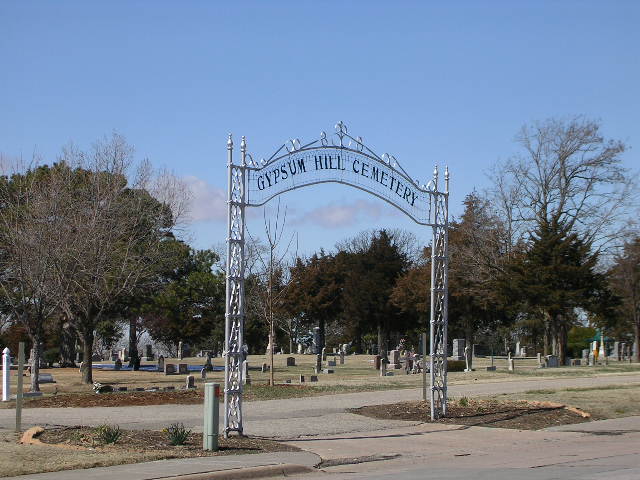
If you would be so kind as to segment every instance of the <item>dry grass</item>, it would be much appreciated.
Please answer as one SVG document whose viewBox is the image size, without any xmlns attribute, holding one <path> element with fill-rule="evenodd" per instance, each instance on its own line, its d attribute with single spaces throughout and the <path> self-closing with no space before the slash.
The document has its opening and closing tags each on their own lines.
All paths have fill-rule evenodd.
<svg viewBox="0 0 640 480">
<path fill-rule="evenodd" d="M 449 372 L 448 379 L 450 384 L 458 384 L 521 380 L 522 376 L 551 378 L 552 377 L 606 375 L 640 372 L 640 364 L 624 364 L 612 363 L 608 366 L 586 367 L 571 367 L 551 369 L 536 369 L 536 359 L 517 359 L 515 375 L 507 371 L 505 359 L 496 359 L 495 364 L 499 369 L 494 372 L 487 372 L 485 368 L 491 361 L 487 358 L 476 358 L 473 363 L 477 370 L 473 373 Z M 320 375 L 319 384 L 313 384 L 318 394 L 419 387 L 422 381 L 422 375 L 405 375 L 403 370 L 396 370 L 394 376 L 381 378 L 373 368 L 371 355 L 348 355 L 344 365 L 337 365 L 334 369 L 336 374 Z M 167 376 L 161 373 L 141 371 L 137 372 L 94 369 L 94 381 L 106 384 L 125 386 L 129 388 L 157 386 L 161 388 L 171 386 L 179 389 L 184 386 L 185 379 L 184 375 L 175 375 Z M 44 369 L 44 372 L 53 374 L 56 384 L 44 384 L 40 387 L 45 394 L 56 394 L 92 392 L 92 386 L 81 384 L 79 371 L 73 368 L 61 369 Z M 292 384 L 296 384 L 300 374 L 311 375 L 315 364 L 315 355 L 293 355 L 296 359 L 296 367 L 286 367 L 286 355 L 275 355 L 275 382 L 282 383 L 289 379 Z M 266 384 L 269 375 L 256 370 L 250 370 L 249 374 L 254 385 Z M 250 367 L 257 367 L 268 360 L 265 355 L 253 355 L 249 357 Z M 166 363 L 188 363 L 192 365 L 202 365 L 203 358 L 190 358 L 181 361 L 167 358 Z M 224 372 L 210 372 L 206 381 L 224 383 Z M 222 366 L 224 361 L 220 358 L 214 358 L 214 365 Z M 268 399 L 269 395 L 256 395 L 255 399 Z M 204 381 L 195 373 L 197 384 L 201 385 Z M 0 404 L 0 408 L 9 408 L 7 404 Z M 15 385 L 16 376 L 12 375 L 12 381 Z M 28 377 L 24 382 L 28 386 Z"/>
<path fill-rule="evenodd" d="M 640 415 L 640 384 L 619 385 L 600 387 L 571 388 L 554 390 L 550 389 L 533 390 L 518 394 L 506 394 L 495 396 L 496 399 L 503 399 L 507 397 L 511 400 L 515 399 L 557 402 L 576 407 L 591 413 L 594 419 L 604 419 Z"/>
<path fill-rule="evenodd" d="M 38 473 L 46 471 L 53 471 L 84 468 L 133 463 L 156 460 L 166 458 L 162 452 L 145 452 L 97 450 L 74 450 L 44 445 L 18 445 L 16 433 L 0 432 L 0 476 L 13 476 Z"/>
</svg>

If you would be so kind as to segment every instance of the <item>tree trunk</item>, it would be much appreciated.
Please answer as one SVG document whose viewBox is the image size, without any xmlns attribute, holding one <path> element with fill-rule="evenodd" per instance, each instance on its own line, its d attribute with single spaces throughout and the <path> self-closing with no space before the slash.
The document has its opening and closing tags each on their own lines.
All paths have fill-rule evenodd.
<svg viewBox="0 0 640 480">
<path fill-rule="evenodd" d="M 558 357 L 558 361 L 560 366 L 564 366 L 566 362 L 567 354 L 567 333 L 566 324 L 562 323 L 558 328 L 557 337 Z"/>
<path fill-rule="evenodd" d="M 60 367 L 76 367 L 75 359 L 76 357 L 76 348 L 77 334 L 70 322 L 66 321 L 61 326 L 61 333 L 60 356 L 59 361 Z"/>
<path fill-rule="evenodd" d="M 377 329 L 377 337 L 378 355 L 382 357 L 380 358 L 386 359 L 386 350 L 384 347 L 384 336 L 382 326 L 381 324 L 378 324 Z"/>
<path fill-rule="evenodd" d="M 133 317 L 129 322 L 129 365 L 134 371 L 138 371 L 140 366 L 139 355 L 137 348 L 137 318 Z"/>
<path fill-rule="evenodd" d="M 31 367 L 31 379 L 30 377 L 31 391 L 34 392 L 40 392 L 39 383 L 39 371 L 40 361 L 42 353 L 42 336 L 40 332 L 36 332 L 30 336 L 33 344 L 31 351 L 30 357 Z"/>
<path fill-rule="evenodd" d="M 635 344 L 636 348 L 635 355 L 635 361 L 640 363 L 640 315 L 637 315 L 635 323 Z"/>
<path fill-rule="evenodd" d="M 318 325 L 319 329 L 319 341 L 320 339 L 319 352 L 317 353 L 321 353 L 323 347 L 324 349 L 326 345 L 325 328 L 325 319 L 321 318 Z"/>
<path fill-rule="evenodd" d="M 543 355 L 545 356 L 550 355 L 550 324 L 548 314 L 545 313 L 544 322 L 543 346 Z"/>
<path fill-rule="evenodd" d="M 292 329 L 290 329 L 289 332 L 289 353 L 290 355 L 294 354 L 294 337 L 292 331 Z"/>
<path fill-rule="evenodd" d="M 88 328 L 82 333 L 83 353 L 83 359 L 81 372 L 82 374 L 82 383 L 87 384 L 93 384 L 92 371 L 92 358 L 94 337 L 94 333 L 92 328 Z"/>
</svg>

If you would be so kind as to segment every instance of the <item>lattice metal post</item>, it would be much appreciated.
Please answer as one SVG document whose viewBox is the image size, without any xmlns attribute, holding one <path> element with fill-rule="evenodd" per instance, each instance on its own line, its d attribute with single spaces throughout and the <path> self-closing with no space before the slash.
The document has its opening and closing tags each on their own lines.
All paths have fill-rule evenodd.
<svg viewBox="0 0 640 480">
<path fill-rule="evenodd" d="M 434 191 L 432 197 L 433 207 L 433 227 L 431 274 L 430 342 L 431 415 L 432 421 L 445 415 L 447 410 L 447 340 L 448 312 L 448 196 L 449 176 L 448 167 L 445 171 L 445 192 L 438 192 L 438 167 L 434 170 Z"/>
<path fill-rule="evenodd" d="M 243 434 L 242 411 L 242 392 L 243 388 L 242 373 L 242 363 L 244 359 L 243 342 L 244 324 L 244 283 L 245 251 L 244 246 L 246 191 L 246 141 L 242 136 L 241 149 L 242 160 L 240 165 L 233 164 L 233 141 L 230 133 L 227 144 L 228 156 L 228 224 L 227 252 L 226 291 L 225 332 L 225 376 L 224 399 L 225 412 L 224 421 L 224 434 L 227 438 L 232 430 Z"/>
</svg>

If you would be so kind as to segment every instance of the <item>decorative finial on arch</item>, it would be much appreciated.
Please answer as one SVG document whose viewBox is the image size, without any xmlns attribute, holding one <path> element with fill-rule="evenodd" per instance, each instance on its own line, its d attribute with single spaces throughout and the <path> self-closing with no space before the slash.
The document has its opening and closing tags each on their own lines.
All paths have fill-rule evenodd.
<svg viewBox="0 0 640 480">
<path fill-rule="evenodd" d="M 241 158 L 242 166 L 246 166 L 246 158 L 247 144 L 245 136 L 241 136 Z"/>
<path fill-rule="evenodd" d="M 449 177 L 450 179 L 448 166 L 449 165 L 445 166 L 445 172 L 444 176 L 445 180 L 445 192 L 447 192 L 448 194 L 449 188 Z"/>
<path fill-rule="evenodd" d="M 228 134 L 227 149 L 230 150 L 233 148 L 233 144 L 232 135 L 231 133 Z"/>
</svg>

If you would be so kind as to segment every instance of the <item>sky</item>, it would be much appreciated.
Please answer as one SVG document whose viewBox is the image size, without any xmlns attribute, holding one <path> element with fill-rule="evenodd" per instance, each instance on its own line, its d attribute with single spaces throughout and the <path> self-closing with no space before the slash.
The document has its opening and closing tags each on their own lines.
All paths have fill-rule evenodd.
<svg viewBox="0 0 640 480">
<path fill-rule="evenodd" d="M 426 183 L 436 165 L 450 167 L 450 214 L 460 216 L 465 195 L 491 187 L 491 166 L 518 152 L 514 137 L 522 125 L 553 117 L 581 115 L 601 121 L 604 136 L 623 140 L 632 148 L 624 154 L 624 165 L 637 171 L 640 166 L 640 1 L 463 1 L 451 2 L 371 1 L 180 1 L 4 1 L 0 2 L 0 154 L 30 159 L 35 153 L 50 163 L 70 141 L 87 150 L 94 141 L 117 130 L 136 148 L 136 156 L 171 170 L 191 187 L 193 199 L 187 237 L 197 249 L 220 245 L 226 238 L 226 137 L 231 132 L 238 147 L 243 134 L 254 159 L 267 158 L 288 139 L 314 140 L 341 120 L 375 152 L 393 154 L 412 177 Z M 346 185 L 322 184 L 281 195 L 281 208 L 287 210 L 286 235 L 298 234 L 298 254 L 309 254 L 370 228 L 404 228 L 426 243 L 431 233 L 379 199 Z M 263 212 L 259 207 L 248 210 L 248 231 L 254 237 L 264 237 Z"/>
</svg>

